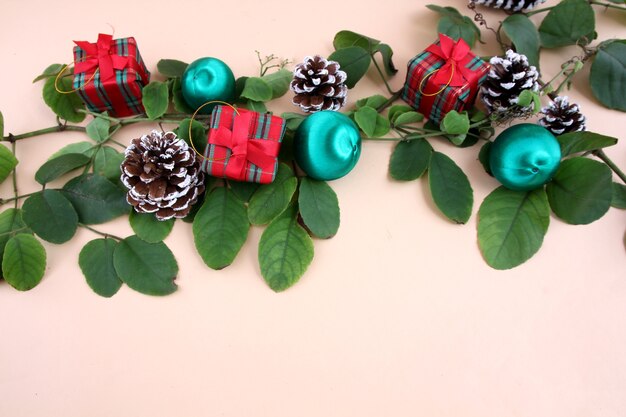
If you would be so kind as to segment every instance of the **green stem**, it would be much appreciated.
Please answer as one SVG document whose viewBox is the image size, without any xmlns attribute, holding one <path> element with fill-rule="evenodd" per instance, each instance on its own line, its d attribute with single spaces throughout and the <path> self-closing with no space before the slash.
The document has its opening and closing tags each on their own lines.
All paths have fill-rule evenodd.
<svg viewBox="0 0 626 417">
<path fill-rule="evenodd" d="M 395 94 L 388 83 L 388 82 L 380 67 L 375 58 L 374 54 L 370 54 L 375 67 L 380 76 L 384 83 L 388 92 L 391 94 Z"/>
<path fill-rule="evenodd" d="M 602 160 L 625 184 L 626 182 L 626 174 L 607 156 L 602 149 L 597 149 L 592 152 L 595 156 Z"/>
<path fill-rule="evenodd" d="M 35 192 L 34 192 L 22 195 L 17 195 L 11 198 L 5 199 L 0 199 L 0 206 L 4 204 L 8 203 L 12 201 L 16 201 L 30 196 L 39 192 L 41 191 L 37 191 Z"/>
<path fill-rule="evenodd" d="M 29 132 L 23 134 L 15 135 L 10 134 L 2 138 L 3 141 L 7 141 L 11 142 L 19 140 L 37 136 L 46 134 L 66 131 L 70 131 L 85 132 L 85 127 L 80 126 L 66 125 L 58 125 L 53 127 L 41 129 Z"/>
<path fill-rule="evenodd" d="M 597 5 L 602 6 L 606 8 L 613 8 L 619 10 L 626 11 L 626 8 L 618 6 L 619 5 L 607 3 L 603 3 L 598 1 L 590 0 L 589 3 L 593 5 Z"/>
<path fill-rule="evenodd" d="M 399 98 L 402 94 L 402 89 L 395 92 L 393 92 L 391 97 L 385 102 L 375 109 L 379 113 L 380 113 L 388 107 Z"/>
<path fill-rule="evenodd" d="M 550 6 L 552 7 L 541 8 L 543 9 L 538 9 L 525 13 L 527 17 L 528 16 L 529 17 L 533 15 L 541 13 L 546 12 L 552 9 L 557 6 Z"/>
<path fill-rule="evenodd" d="M 104 237 L 105 238 L 112 238 L 119 241 L 121 241 L 124 239 L 117 236 L 99 231 L 87 225 L 80 223 L 79 222 L 79 226 L 89 230 L 96 234 L 97 234 Z"/>
</svg>

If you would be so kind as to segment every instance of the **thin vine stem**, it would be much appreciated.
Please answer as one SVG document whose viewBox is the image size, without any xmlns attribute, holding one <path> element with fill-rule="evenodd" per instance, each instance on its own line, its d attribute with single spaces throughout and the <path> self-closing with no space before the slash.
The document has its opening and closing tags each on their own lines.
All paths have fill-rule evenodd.
<svg viewBox="0 0 626 417">
<path fill-rule="evenodd" d="M 92 232 L 105 238 L 111 238 L 120 241 L 125 240 L 122 238 L 114 235 L 99 231 L 89 226 L 79 222 L 79 226 L 86 229 L 91 231 Z"/>
<path fill-rule="evenodd" d="M 395 94 L 391 88 L 376 59 L 374 55 L 375 54 L 371 54 L 372 61 L 384 84 L 387 90 L 391 95 Z"/>
<path fill-rule="evenodd" d="M 597 1 L 591 0 L 588 2 L 593 5 L 596 5 L 601 6 L 607 8 L 611 8 L 623 11 L 626 11 L 626 8 L 618 6 L 617 4 L 605 3 Z"/>
<path fill-rule="evenodd" d="M 17 163 L 16 166 L 13 168 L 12 179 L 14 195 L 14 208 L 17 209 L 18 207 L 18 198 L 17 177 Z M 16 142 L 12 140 L 11 144 L 12 150 L 13 155 L 16 156 Z"/>
<path fill-rule="evenodd" d="M 552 7 L 548 7 L 534 10 L 524 13 L 525 15 L 529 17 L 533 15 L 549 11 L 556 7 L 557 6 L 550 6 Z"/>
<path fill-rule="evenodd" d="M 37 130 L 21 134 L 16 135 L 10 134 L 8 136 L 4 136 L 2 140 L 11 142 L 24 139 L 47 134 L 67 131 L 86 132 L 86 127 L 60 124 L 55 126 L 47 128 Z"/>
<path fill-rule="evenodd" d="M 10 202 L 19 200 L 30 196 L 40 192 L 41 191 L 37 191 L 35 192 L 29 193 L 21 195 L 17 195 L 13 197 L 6 199 L 0 199 L 0 206 Z"/>
<path fill-rule="evenodd" d="M 399 99 L 402 94 L 403 89 L 400 89 L 399 91 L 393 92 L 390 98 L 375 109 L 379 114 L 383 111 L 398 99 Z"/>
<path fill-rule="evenodd" d="M 626 174 L 607 156 L 602 149 L 597 149 L 592 152 L 593 155 L 597 157 L 605 163 L 625 184 L 626 182 Z"/>
</svg>

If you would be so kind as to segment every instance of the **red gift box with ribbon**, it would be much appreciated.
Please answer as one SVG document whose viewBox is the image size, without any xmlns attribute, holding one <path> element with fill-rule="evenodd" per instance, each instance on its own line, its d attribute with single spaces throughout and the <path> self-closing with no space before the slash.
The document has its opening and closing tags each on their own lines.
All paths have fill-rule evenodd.
<svg viewBox="0 0 626 417">
<path fill-rule="evenodd" d="M 232 180 L 261 183 L 270 183 L 274 180 L 278 165 L 278 155 L 286 125 L 284 119 L 270 114 L 265 114 L 243 109 L 235 109 L 228 106 L 218 105 L 213 109 L 207 143 L 201 168 L 211 176 L 227 178 Z"/>
<path fill-rule="evenodd" d="M 139 53 L 135 39 L 131 37 L 113 40 L 111 35 L 99 34 L 97 42 L 75 41 L 74 54 L 74 79 L 73 86 L 90 111 L 101 112 L 107 111 L 109 115 L 116 117 L 124 117 L 144 113 L 142 102 L 142 87 L 149 83 L 150 74 L 145 65 Z"/>
<path fill-rule="evenodd" d="M 439 40 L 409 62 L 407 76 L 402 96 L 405 101 L 431 121 L 438 124 L 449 111 L 454 110 L 461 111 L 473 104 L 480 85 L 486 77 L 489 70 L 489 64 L 472 54 L 468 45 L 462 38 L 456 41 L 443 34 L 439 34 Z"/>
</svg>

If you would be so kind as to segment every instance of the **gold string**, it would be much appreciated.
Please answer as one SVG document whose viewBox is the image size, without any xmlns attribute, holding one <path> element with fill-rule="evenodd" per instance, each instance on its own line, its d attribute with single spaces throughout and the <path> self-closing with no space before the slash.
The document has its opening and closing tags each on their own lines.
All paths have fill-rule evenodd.
<svg viewBox="0 0 626 417">
<path fill-rule="evenodd" d="M 69 91 L 64 91 L 59 89 L 58 84 L 59 80 L 61 76 L 66 70 L 69 66 L 69 64 L 66 64 L 62 69 L 56 76 L 55 78 L 54 87 L 57 92 L 61 94 L 70 94 L 75 92 L 79 90 L 84 87 L 91 82 L 94 78 L 99 69 L 97 68 L 88 80 L 81 86 L 77 88 L 73 89 Z"/>
<path fill-rule="evenodd" d="M 227 159 L 227 157 L 214 159 L 204 157 L 204 155 L 200 154 L 197 150 L 193 142 L 192 132 L 192 128 L 193 122 L 197 114 L 201 109 L 210 104 L 220 104 L 228 106 L 234 110 L 237 115 L 241 113 L 232 105 L 228 103 L 223 101 L 214 100 L 206 102 L 196 109 L 191 118 L 189 125 L 188 133 L 189 141 L 193 149 L 199 157 L 205 159 L 215 161 L 223 161 Z"/>
<path fill-rule="evenodd" d="M 450 78 L 448 81 L 441 89 L 434 93 L 426 93 L 423 91 L 423 87 L 424 83 L 428 77 L 429 77 L 440 70 L 440 68 L 434 70 L 428 73 L 421 81 L 419 87 L 419 91 L 422 95 L 423 96 L 428 97 L 435 96 L 439 94 L 447 88 L 450 84 L 453 78 L 454 74 L 454 65 L 451 66 L 452 69 Z"/>
</svg>

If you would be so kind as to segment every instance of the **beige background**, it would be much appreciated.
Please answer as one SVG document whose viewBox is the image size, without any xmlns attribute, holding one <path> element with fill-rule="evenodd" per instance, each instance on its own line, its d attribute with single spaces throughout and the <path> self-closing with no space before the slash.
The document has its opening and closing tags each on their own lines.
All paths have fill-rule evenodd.
<svg viewBox="0 0 626 417">
<path fill-rule="evenodd" d="M 180 263 L 179 292 L 164 298 L 148 298 L 125 287 L 112 299 L 100 298 L 89 289 L 76 263 L 81 246 L 96 236 L 84 229 L 67 245 L 44 244 L 49 255 L 46 276 L 36 289 L 23 294 L 0 282 L 0 416 L 275 416 L 529 416 L 626 416 L 626 255 L 623 244 L 626 213 L 613 209 L 603 218 L 588 226 L 569 226 L 553 217 L 541 252 L 518 269 L 502 272 L 490 269 L 482 259 L 476 244 L 476 213 L 483 198 L 498 185 L 477 163 L 478 147 L 460 150 L 434 139 L 433 146 L 454 158 L 469 176 L 476 196 L 473 215 L 467 226 L 452 225 L 434 209 L 424 180 L 403 184 L 391 181 L 386 172 L 392 144 L 365 142 L 360 163 L 350 175 L 332 183 L 340 199 L 342 223 L 336 238 L 315 242 L 315 261 L 298 284 L 283 294 L 274 294 L 261 279 L 255 251 L 262 230 L 254 227 L 235 264 L 223 271 L 208 270 L 194 250 L 190 225 L 178 222 L 167 242 Z M 16 133 L 54 125 L 54 118 L 41 99 L 41 84 L 30 83 L 49 63 L 71 61 L 72 40 L 92 40 L 115 27 L 115 37 L 135 36 L 151 71 L 160 57 L 190 61 L 203 56 L 216 56 L 227 62 L 238 76 L 257 72 L 255 49 L 299 62 L 307 54 L 330 54 L 334 33 L 346 28 L 384 40 L 393 47 L 400 72 L 392 81 L 393 88 L 402 86 L 406 62 L 435 38 L 436 16 L 424 7 L 427 1 L 399 0 L 390 1 L 358 0 L 303 2 L 240 0 L 236 2 L 180 1 L 157 7 L 157 3 L 123 1 L 81 2 L 2 0 L 0 103 L 8 131 Z M 20 193 L 35 191 L 34 172 L 58 147 L 84 139 L 78 132 L 28 139 L 18 144 Z M 589 130 L 623 138 L 624 113 L 602 109 L 592 97 L 586 81 L 588 68 L 577 77 L 571 96 L 587 113 Z M 598 11 L 599 38 L 626 37 L 624 14 Z M 376 93 L 385 93 L 373 70 L 350 94 L 350 100 Z M 547 80 L 576 49 L 544 54 L 543 69 Z M 98 227 L 121 236 L 132 233 L 123 219 Z M 626 167 L 626 142 L 607 151 L 621 167 Z M 125 142 L 149 129 L 148 125 L 123 131 L 116 139 Z M 479 55 L 496 53 L 492 36 L 485 34 L 490 46 L 478 46 Z M 293 110 L 287 97 L 269 106 L 276 111 Z M 493 26 L 505 15 L 487 12 Z M 2 185 L 0 196 L 11 196 L 10 184 Z M 463 10 L 465 0 L 446 2 Z"/>
</svg>

